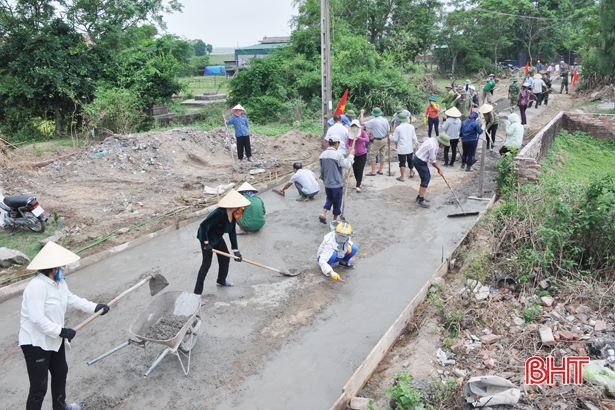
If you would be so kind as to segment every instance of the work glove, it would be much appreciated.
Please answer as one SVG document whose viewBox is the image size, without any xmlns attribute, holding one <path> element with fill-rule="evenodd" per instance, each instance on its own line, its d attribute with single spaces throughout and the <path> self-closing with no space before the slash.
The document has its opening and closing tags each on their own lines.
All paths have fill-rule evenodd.
<svg viewBox="0 0 615 410">
<path fill-rule="evenodd" d="M 95 308 L 95 313 L 102 309 L 103 309 L 103 313 L 101 313 L 101 316 L 107 314 L 110 309 L 110 307 L 106 304 L 97 304 L 97 306 Z"/>
<path fill-rule="evenodd" d="M 334 280 L 338 281 L 342 281 L 342 280 L 338 273 L 333 272 L 331 275 L 331 278 Z"/>
<path fill-rule="evenodd" d="M 212 245 L 208 243 L 203 245 L 203 249 L 208 252 L 212 252 L 213 251 L 213 247 L 211 246 Z"/>
<path fill-rule="evenodd" d="M 69 344 L 72 340 L 76 335 L 76 331 L 70 328 L 62 328 L 60 333 L 59 336 L 68 340 Z"/>
<path fill-rule="evenodd" d="M 428 118 L 424 117 L 423 122 L 424 125 L 428 124 L 427 123 L 427 119 Z"/>
<path fill-rule="evenodd" d="M 242 262 L 242 256 L 240 252 L 239 251 L 235 251 L 234 253 L 233 251 L 234 256 L 238 259 L 235 259 L 236 262 Z"/>
</svg>

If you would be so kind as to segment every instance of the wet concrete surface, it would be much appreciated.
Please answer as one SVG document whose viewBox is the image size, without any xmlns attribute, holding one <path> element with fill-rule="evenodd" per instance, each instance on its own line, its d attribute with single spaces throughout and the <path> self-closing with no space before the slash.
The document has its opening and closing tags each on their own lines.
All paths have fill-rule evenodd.
<svg viewBox="0 0 615 410">
<path fill-rule="evenodd" d="M 292 187 L 285 198 L 268 191 L 261 195 L 268 212 L 266 225 L 260 233 L 239 236 L 239 247 L 244 257 L 277 268 L 302 271 L 301 275 L 291 278 L 246 264 L 232 262 L 229 277 L 237 286 L 222 289 L 215 284 L 217 263 L 213 263 L 205 283 L 204 294 L 209 303 L 203 308 L 203 322 L 199 339 L 193 350 L 190 375 L 184 376 L 176 358 L 168 355 L 147 379 L 141 377 L 163 347 L 151 344 L 145 351 L 130 345 L 91 367 L 85 362 L 129 339 L 129 325 L 151 300 L 146 286 L 126 297 L 106 315 L 97 319 L 77 334 L 67 355 L 69 363 L 68 401 L 84 401 L 94 407 L 106 402 L 114 409 L 142 409 L 157 408 L 180 409 L 326 409 L 336 400 L 349 377 L 441 262 L 472 225 L 476 217 L 447 219 L 446 214 L 458 213 L 459 209 L 443 181 L 434 172 L 427 196 L 431 201 L 431 209 L 420 209 L 415 203 L 419 182 L 418 177 L 401 182 L 389 176 L 364 177 L 363 193 L 349 192 L 345 216 L 355 229 L 353 239 L 359 248 L 352 271 L 335 268 L 346 282 L 338 283 L 322 275 L 315 259 L 318 245 L 330 228 L 317 220 L 324 201 L 324 190 L 312 202 L 296 202 Z M 75 294 L 99 302 L 108 301 L 135 282 L 145 272 L 158 270 L 171 282 L 167 290 L 192 291 L 201 259 L 201 254 L 196 237 L 198 222 L 69 275 L 68 285 Z M 17 297 L 0 304 L 0 366 L 4 382 L 0 389 L 0 400 L 5 408 L 22 408 L 27 395 L 28 383 L 24 360 L 17 343 L 21 298 Z M 462 201 L 466 212 L 482 210 L 486 202 L 464 200 L 476 192 L 476 175 L 445 167 L 445 173 Z M 87 315 L 69 310 L 66 325 L 73 326 L 85 319 Z M 391 168 L 399 173 L 396 163 Z M 489 181 L 487 191 L 494 187 Z"/>
</svg>

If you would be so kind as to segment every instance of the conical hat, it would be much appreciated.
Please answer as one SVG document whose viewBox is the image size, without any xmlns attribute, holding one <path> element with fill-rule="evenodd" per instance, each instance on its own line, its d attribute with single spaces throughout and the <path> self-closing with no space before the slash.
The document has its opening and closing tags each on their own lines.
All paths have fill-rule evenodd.
<svg viewBox="0 0 615 410">
<path fill-rule="evenodd" d="M 542 77 L 542 75 L 537 73 L 538 74 L 536 74 L 532 77 L 535 79 L 541 79 Z"/>
<path fill-rule="evenodd" d="M 245 182 L 236 190 L 239 192 L 247 191 L 251 191 L 258 192 L 258 190 L 248 183 L 246 182 Z"/>
<path fill-rule="evenodd" d="M 81 258 L 74 253 L 55 243 L 50 240 L 36 256 L 27 267 L 28 270 L 37 270 L 48 269 L 63 266 L 77 261 Z"/>
<path fill-rule="evenodd" d="M 445 111 L 445 114 L 450 117 L 454 117 L 458 118 L 462 116 L 462 113 L 455 107 L 453 107 Z"/>
<path fill-rule="evenodd" d="M 485 114 L 490 112 L 493 110 L 493 106 L 489 104 L 484 104 L 479 108 L 479 112 L 483 114 Z"/>
<path fill-rule="evenodd" d="M 223 208 L 237 208 L 249 206 L 252 203 L 242 195 L 235 190 L 231 189 L 229 193 L 219 201 L 218 207 Z"/>
<path fill-rule="evenodd" d="M 239 104 L 236 105 L 236 106 L 231 109 L 234 110 L 240 110 L 245 111 L 245 109 Z"/>
</svg>

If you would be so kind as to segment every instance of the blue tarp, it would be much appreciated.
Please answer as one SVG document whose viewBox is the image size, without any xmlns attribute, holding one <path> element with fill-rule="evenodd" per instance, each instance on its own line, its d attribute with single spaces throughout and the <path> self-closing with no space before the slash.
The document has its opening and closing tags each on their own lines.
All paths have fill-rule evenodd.
<svg viewBox="0 0 615 410">
<path fill-rule="evenodd" d="M 226 74 L 225 67 L 225 66 L 221 65 L 223 66 L 208 66 L 204 68 L 204 75 L 207 76 L 224 75 Z"/>
</svg>

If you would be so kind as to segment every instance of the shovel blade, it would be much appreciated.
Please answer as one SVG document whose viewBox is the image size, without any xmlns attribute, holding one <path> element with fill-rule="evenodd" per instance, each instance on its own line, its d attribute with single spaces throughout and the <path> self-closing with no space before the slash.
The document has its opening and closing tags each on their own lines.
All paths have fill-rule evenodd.
<svg viewBox="0 0 615 410">
<path fill-rule="evenodd" d="M 166 278 L 162 275 L 158 273 L 154 273 L 151 278 L 149 282 L 150 291 L 150 295 L 153 296 L 157 294 L 169 284 Z"/>
</svg>

